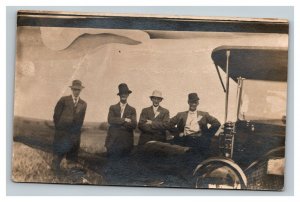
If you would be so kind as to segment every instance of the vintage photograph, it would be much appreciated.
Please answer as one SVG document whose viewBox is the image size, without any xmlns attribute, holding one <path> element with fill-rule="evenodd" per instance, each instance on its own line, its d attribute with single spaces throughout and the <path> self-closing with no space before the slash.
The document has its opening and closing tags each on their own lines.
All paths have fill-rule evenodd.
<svg viewBox="0 0 300 202">
<path fill-rule="evenodd" d="M 186 188 L 197 189 L 231 189 L 280 191 L 284 189 L 288 61 L 288 21 L 284 19 L 256 18 L 136 15 L 38 11 L 18 11 L 17 18 L 14 112 L 12 175 L 13 182 L 101 185 Z"/>
</svg>

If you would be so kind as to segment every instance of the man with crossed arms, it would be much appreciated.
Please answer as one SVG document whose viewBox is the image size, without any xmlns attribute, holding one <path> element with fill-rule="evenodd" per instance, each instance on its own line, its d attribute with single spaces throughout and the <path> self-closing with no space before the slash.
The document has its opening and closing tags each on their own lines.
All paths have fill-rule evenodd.
<svg viewBox="0 0 300 202">
<path fill-rule="evenodd" d="M 158 90 L 154 90 L 150 98 L 152 102 L 152 106 L 143 109 L 141 113 L 139 121 L 138 126 L 141 132 L 139 142 L 138 144 L 141 145 L 145 144 L 150 141 L 156 141 L 165 142 L 166 140 L 166 131 L 165 124 L 168 124 L 169 120 L 169 111 L 166 109 L 160 106 L 160 103 L 163 99 L 162 93 Z"/>
</svg>

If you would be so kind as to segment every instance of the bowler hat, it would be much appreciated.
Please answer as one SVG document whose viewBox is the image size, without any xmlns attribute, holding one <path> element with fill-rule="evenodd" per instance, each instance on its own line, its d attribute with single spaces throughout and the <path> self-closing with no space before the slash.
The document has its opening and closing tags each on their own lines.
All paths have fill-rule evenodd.
<svg viewBox="0 0 300 202">
<path fill-rule="evenodd" d="M 200 100 L 200 99 L 197 94 L 198 93 L 190 93 L 188 96 L 188 101 L 191 102 Z"/>
<path fill-rule="evenodd" d="M 162 94 L 162 92 L 157 90 L 154 90 L 151 96 L 150 97 L 150 98 L 157 97 L 163 99 Z"/>
<path fill-rule="evenodd" d="M 116 95 L 124 94 L 128 94 L 132 93 L 131 89 L 130 91 L 126 83 L 121 83 L 120 85 L 119 83 L 118 90 L 119 88 L 119 93 Z"/>
<path fill-rule="evenodd" d="M 72 85 L 68 87 L 70 87 L 72 89 L 79 89 L 80 90 L 84 88 L 84 86 L 82 86 L 82 82 L 79 80 L 73 80 Z"/>
</svg>

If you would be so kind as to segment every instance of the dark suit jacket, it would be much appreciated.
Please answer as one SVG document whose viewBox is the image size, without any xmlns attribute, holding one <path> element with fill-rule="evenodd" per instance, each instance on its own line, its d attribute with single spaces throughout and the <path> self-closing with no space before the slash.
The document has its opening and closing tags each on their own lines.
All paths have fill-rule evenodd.
<svg viewBox="0 0 300 202">
<path fill-rule="evenodd" d="M 124 110 L 123 117 L 121 117 L 121 110 L 120 103 L 118 103 L 118 104 L 110 106 L 109 110 L 108 119 L 109 126 L 108 133 L 105 143 L 106 149 L 107 147 L 108 152 L 121 153 L 126 150 L 127 151 L 131 150 L 133 146 L 133 132 L 137 125 L 136 112 L 135 108 L 131 107 L 128 103 L 126 106 Z M 131 123 L 125 122 L 125 118 L 127 118 L 131 119 Z"/>
<path fill-rule="evenodd" d="M 56 105 L 54 110 L 53 121 L 54 119 L 55 128 L 61 130 L 75 130 L 79 132 L 80 132 L 84 119 L 87 106 L 86 102 L 79 98 L 79 99 L 77 104 L 75 108 L 73 101 L 71 94 L 70 96 L 65 96 L 60 99 Z"/>
<path fill-rule="evenodd" d="M 55 127 L 54 148 L 55 150 L 59 150 L 59 153 L 64 153 L 69 151 L 74 145 L 78 145 L 80 141 L 81 128 L 83 124 L 87 106 L 86 102 L 80 98 L 76 106 L 74 106 L 73 100 L 71 95 L 69 96 L 65 96 L 60 99 L 57 103 L 55 107 L 54 112 L 53 119 Z"/>
<path fill-rule="evenodd" d="M 153 110 L 153 106 L 149 106 L 151 107 L 144 108 L 141 113 L 139 121 L 138 126 L 141 132 L 139 142 L 140 145 L 152 140 L 161 141 L 165 141 L 166 139 L 166 129 L 165 125 L 168 124 L 170 118 L 169 117 L 169 111 L 163 107 L 159 106 L 158 109 L 159 114 L 155 117 L 154 111 Z M 148 120 L 152 120 L 152 124 L 146 124 L 147 119 Z"/>
<path fill-rule="evenodd" d="M 209 113 L 201 111 L 197 111 L 197 116 L 202 116 L 202 118 L 198 121 L 201 131 L 201 133 L 206 136 L 213 136 L 217 131 L 221 124 L 220 123 L 216 118 L 210 115 L 209 114 Z M 184 111 L 186 112 L 180 112 L 170 120 L 169 124 L 169 128 L 171 132 L 173 132 L 175 136 L 184 131 L 185 126 L 188 115 L 188 111 Z M 212 125 L 208 128 L 208 124 Z"/>
</svg>

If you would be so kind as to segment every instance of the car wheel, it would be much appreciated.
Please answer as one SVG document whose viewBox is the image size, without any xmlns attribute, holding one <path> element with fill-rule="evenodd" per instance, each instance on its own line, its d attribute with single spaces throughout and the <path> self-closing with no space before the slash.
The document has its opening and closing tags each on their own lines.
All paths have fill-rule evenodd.
<svg viewBox="0 0 300 202">
<path fill-rule="evenodd" d="M 196 169 L 194 170 L 195 188 L 205 188 L 226 189 L 246 189 L 247 185 L 247 181 L 246 177 L 244 173 L 239 166 L 232 161 L 228 159 L 216 158 L 212 158 L 214 159 L 209 159 L 204 161 L 198 165 Z"/>
</svg>

